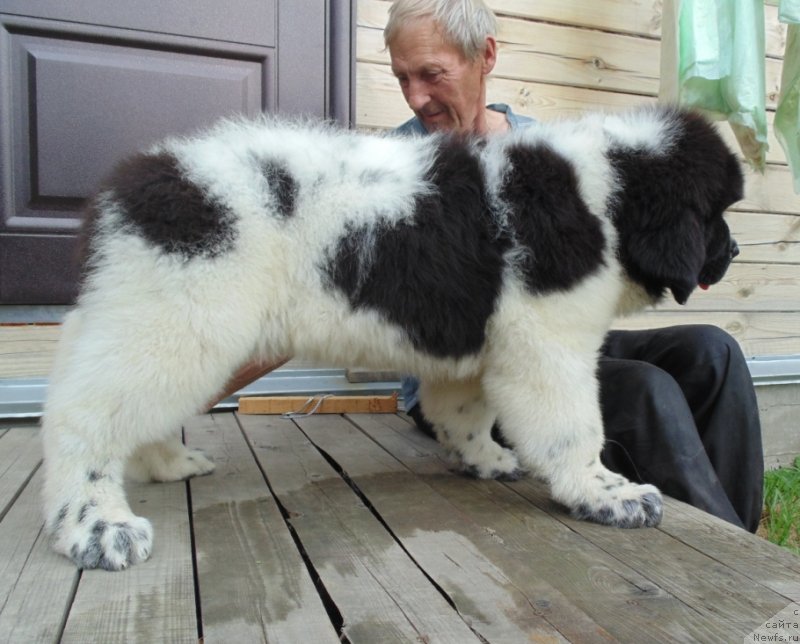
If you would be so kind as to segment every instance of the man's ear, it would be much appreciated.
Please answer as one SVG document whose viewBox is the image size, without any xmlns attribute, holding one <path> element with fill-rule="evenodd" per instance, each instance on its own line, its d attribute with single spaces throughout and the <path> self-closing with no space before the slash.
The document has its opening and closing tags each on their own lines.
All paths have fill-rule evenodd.
<svg viewBox="0 0 800 644">
<path fill-rule="evenodd" d="M 497 44 L 495 38 L 491 36 L 487 36 L 485 46 L 482 55 L 482 71 L 485 76 L 491 73 L 495 66 L 497 59 Z"/>
</svg>

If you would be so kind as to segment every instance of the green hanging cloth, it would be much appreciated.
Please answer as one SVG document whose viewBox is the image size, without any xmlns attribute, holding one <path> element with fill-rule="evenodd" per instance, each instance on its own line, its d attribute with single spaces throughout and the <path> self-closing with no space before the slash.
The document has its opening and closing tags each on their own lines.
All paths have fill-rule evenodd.
<svg viewBox="0 0 800 644">
<path fill-rule="evenodd" d="M 780 0 L 779 5 L 779 21 L 788 24 L 796 24 L 800 23 L 800 0 Z"/>
<path fill-rule="evenodd" d="M 747 161 L 755 168 L 763 171 L 768 147 L 765 101 L 765 32 L 763 0 L 665 0 L 662 27 L 661 94 L 662 100 L 701 109 L 714 119 L 729 121 Z"/>
<path fill-rule="evenodd" d="M 786 45 L 782 69 L 780 93 L 773 126 L 776 136 L 784 151 L 792 174 L 795 193 L 800 194 L 800 0 L 781 0 L 779 7 L 779 20 L 788 24 Z"/>
</svg>

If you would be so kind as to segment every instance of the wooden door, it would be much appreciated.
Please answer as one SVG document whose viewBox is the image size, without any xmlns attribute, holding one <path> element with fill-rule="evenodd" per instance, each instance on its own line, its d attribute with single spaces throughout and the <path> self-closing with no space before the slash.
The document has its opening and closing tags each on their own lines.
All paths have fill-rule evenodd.
<svg viewBox="0 0 800 644">
<path fill-rule="evenodd" d="M 74 3 L 61 0 L 0 0 L 0 304 L 68 304 L 75 298 L 78 270 L 75 258 L 82 205 L 116 160 L 163 137 L 193 132 L 224 116 L 238 114 L 255 115 L 262 111 L 335 118 L 348 124 L 351 120 L 351 44 L 353 0 L 82 0 Z"/>
</svg>

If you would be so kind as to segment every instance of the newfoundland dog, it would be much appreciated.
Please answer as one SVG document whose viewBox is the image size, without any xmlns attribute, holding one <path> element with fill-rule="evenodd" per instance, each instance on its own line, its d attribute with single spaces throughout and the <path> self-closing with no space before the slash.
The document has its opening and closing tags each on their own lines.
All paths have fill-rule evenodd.
<svg viewBox="0 0 800 644">
<path fill-rule="evenodd" d="M 213 470 L 207 458 L 168 438 L 185 419 L 201 411 L 243 362 L 289 355 L 339 364 L 386 366 L 420 377 L 422 407 L 442 443 L 458 454 L 465 469 L 482 477 L 514 477 L 529 470 L 548 482 L 552 497 L 578 517 L 620 527 L 656 526 L 662 515 L 662 498 L 655 486 L 635 484 L 607 470 L 598 459 L 604 439 L 595 373 L 599 348 L 615 316 L 655 303 L 669 293 L 682 305 L 695 287 L 717 283 L 738 251 L 723 218 L 724 210 L 743 195 L 739 163 L 704 117 L 678 109 L 659 107 L 533 126 L 488 139 L 439 135 L 416 138 L 357 133 L 326 125 L 272 120 L 226 122 L 198 137 L 168 140 L 120 164 L 91 203 L 86 225 L 86 263 L 79 301 L 65 321 L 50 384 L 43 423 L 46 473 L 44 504 L 55 547 L 83 568 L 121 569 L 148 558 L 152 544 L 152 525 L 131 511 L 123 490 L 123 472 L 130 459 L 155 480 L 181 479 Z M 511 449 L 493 442 L 489 431 L 498 420 Z"/>
</svg>

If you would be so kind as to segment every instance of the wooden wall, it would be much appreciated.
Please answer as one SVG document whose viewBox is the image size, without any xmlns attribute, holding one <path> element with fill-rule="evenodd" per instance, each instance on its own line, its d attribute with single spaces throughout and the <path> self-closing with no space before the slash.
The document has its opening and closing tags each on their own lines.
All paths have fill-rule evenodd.
<svg viewBox="0 0 800 644">
<path fill-rule="evenodd" d="M 598 108 L 615 109 L 656 101 L 659 85 L 661 0 L 489 0 L 498 17 L 499 60 L 488 86 L 488 101 L 509 103 L 515 111 L 544 120 Z M 776 6 L 766 6 L 767 35 L 766 82 L 770 145 L 767 170 L 762 176 L 747 168 L 746 198 L 731 208 L 728 219 L 742 250 L 723 282 L 706 292 L 697 292 L 686 307 L 667 304 L 654 311 L 618 322 L 621 329 L 699 322 L 718 324 L 737 338 L 748 356 L 800 355 L 800 196 L 794 194 L 785 157 L 770 128 L 778 94 L 786 27 L 778 22 Z M 411 116 L 389 67 L 389 56 L 383 49 L 382 31 L 390 2 L 386 0 L 358 0 L 356 123 L 361 128 L 388 128 L 396 126 Z M 734 149 L 739 149 L 726 122 L 719 127 Z"/>
</svg>

